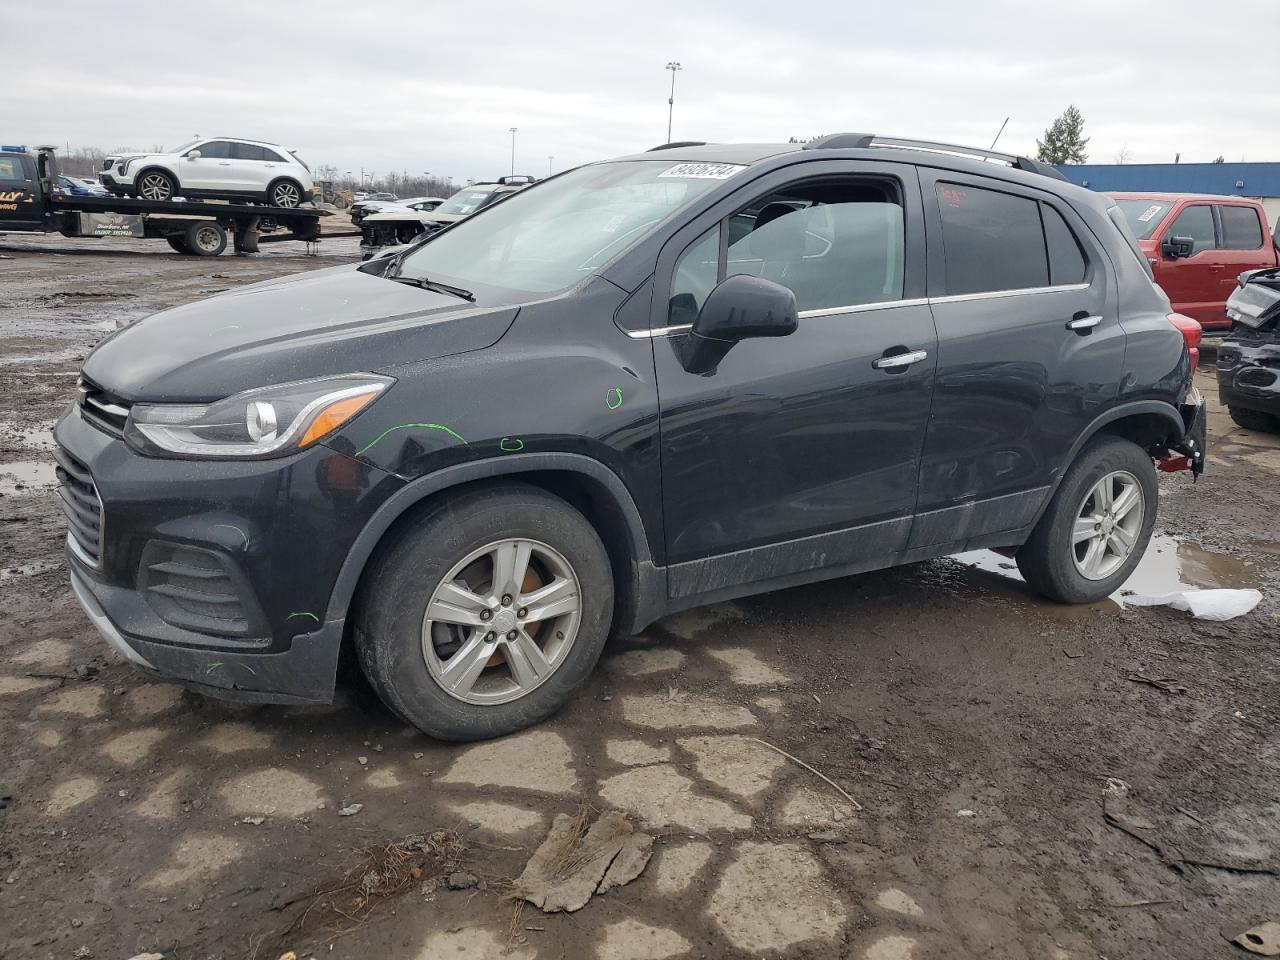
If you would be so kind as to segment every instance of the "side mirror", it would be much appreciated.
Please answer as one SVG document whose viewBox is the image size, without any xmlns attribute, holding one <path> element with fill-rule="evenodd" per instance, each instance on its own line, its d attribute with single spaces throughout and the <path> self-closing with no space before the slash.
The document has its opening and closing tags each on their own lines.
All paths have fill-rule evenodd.
<svg viewBox="0 0 1280 960">
<path fill-rule="evenodd" d="M 194 149 L 189 151 L 185 155 L 187 159 L 195 160 L 201 158 L 201 153 L 198 149 Z"/>
<path fill-rule="evenodd" d="M 1161 252 L 1170 259 L 1176 259 L 1189 257 L 1194 253 L 1195 241 L 1189 237 L 1173 236 L 1164 238 L 1161 244 Z"/>
<path fill-rule="evenodd" d="M 693 322 L 689 337 L 681 342 L 681 364 L 688 372 L 700 375 L 712 373 L 732 346 L 742 339 L 787 336 L 798 328 L 798 310 L 794 293 L 786 287 L 768 280 L 748 275 L 736 275 L 727 278 L 710 292 Z"/>
</svg>

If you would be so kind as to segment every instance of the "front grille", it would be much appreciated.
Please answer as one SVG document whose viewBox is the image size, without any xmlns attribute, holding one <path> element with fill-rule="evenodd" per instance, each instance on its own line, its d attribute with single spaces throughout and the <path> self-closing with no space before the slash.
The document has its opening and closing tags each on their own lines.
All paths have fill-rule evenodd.
<svg viewBox="0 0 1280 960">
<path fill-rule="evenodd" d="M 56 474 L 59 481 L 57 492 L 69 525 L 69 532 L 73 548 L 83 561 L 94 567 L 99 567 L 101 560 L 102 538 L 102 505 L 92 477 L 87 467 L 63 448 L 55 448 L 54 455 L 57 462 Z"/>
<path fill-rule="evenodd" d="M 215 552 L 182 544 L 152 541 L 144 549 L 142 560 L 142 586 L 148 603 L 162 619 L 175 626 L 203 633 L 229 637 L 248 637 L 252 620 L 257 621 L 256 606 L 251 599 L 246 602 L 240 577 L 235 576 L 227 558 Z"/>
<path fill-rule="evenodd" d="M 129 403 L 114 396 L 81 375 L 77 382 L 77 400 L 82 417 L 92 425 L 114 436 L 122 436 L 130 409 Z"/>
<path fill-rule="evenodd" d="M 101 170 L 108 170 L 111 168 L 113 160 L 109 159 L 103 159 Z"/>
</svg>

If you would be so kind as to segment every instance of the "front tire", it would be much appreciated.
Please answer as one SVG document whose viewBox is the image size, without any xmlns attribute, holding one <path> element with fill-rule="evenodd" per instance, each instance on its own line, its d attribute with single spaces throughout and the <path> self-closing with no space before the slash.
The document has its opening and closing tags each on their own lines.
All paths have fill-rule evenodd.
<svg viewBox="0 0 1280 960">
<path fill-rule="evenodd" d="M 1280 421 L 1274 416 L 1265 412 L 1236 406 L 1228 406 L 1228 412 L 1232 420 L 1240 427 L 1258 432 L 1277 432 L 1280 428 Z"/>
<path fill-rule="evenodd" d="M 505 735 L 534 725 L 561 707 L 596 666 L 611 627 L 614 593 L 609 557 L 594 527 L 566 502 L 538 488 L 520 483 L 474 490 L 433 503 L 382 547 L 367 572 L 354 617 L 356 647 L 364 672 L 383 701 L 402 718 L 435 738 L 467 742 Z"/>
<path fill-rule="evenodd" d="M 271 184 L 267 192 L 267 201 L 272 206 L 288 208 L 298 207 L 302 201 L 302 187 L 292 180 L 280 180 Z"/>
<path fill-rule="evenodd" d="M 220 255 L 226 249 L 227 239 L 225 230 L 216 221 L 197 221 L 188 225 L 183 236 L 183 241 L 186 248 L 185 252 L 199 256 L 211 257 Z"/>
<path fill-rule="evenodd" d="M 1101 436 L 1090 441 L 1071 464 L 1050 505 L 1015 558 L 1027 585 L 1048 598 L 1065 603 L 1092 603 L 1111 595 L 1127 580 L 1145 552 L 1156 520 L 1158 486 L 1156 472 L 1150 456 L 1135 443 L 1115 436 Z"/>
<path fill-rule="evenodd" d="M 173 177 L 164 171 L 154 169 L 145 171 L 138 176 L 136 189 L 138 198 L 147 200 L 164 201 L 172 200 L 177 195 L 177 182 Z"/>
</svg>

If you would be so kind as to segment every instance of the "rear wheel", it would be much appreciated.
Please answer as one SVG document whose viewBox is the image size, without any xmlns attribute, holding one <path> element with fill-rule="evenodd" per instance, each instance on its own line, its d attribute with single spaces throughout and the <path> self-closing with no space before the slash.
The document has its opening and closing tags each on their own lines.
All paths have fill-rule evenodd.
<svg viewBox="0 0 1280 960">
<path fill-rule="evenodd" d="M 1229 405 L 1228 410 L 1231 419 L 1242 428 L 1262 432 L 1277 432 L 1280 428 L 1280 423 L 1275 416 L 1261 411 Z"/>
<path fill-rule="evenodd" d="M 186 243 L 185 237 L 181 235 L 170 235 L 165 238 L 172 249 L 179 253 L 186 254 L 191 253 Z"/>
<path fill-rule="evenodd" d="M 267 197 L 270 205 L 279 207 L 292 208 L 299 206 L 302 201 L 302 190 L 299 184 L 290 180 L 280 180 L 275 182 L 269 187 Z"/>
<path fill-rule="evenodd" d="M 182 238 L 187 252 L 199 256 L 218 256 L 225 250 L 227 239 L 225 230 L 216 221 L 197 221 L 188 225 Z"/>
<path fill-rule="evenodd" d="M 149 200 L 165 201 L 173 199 L 177 192 L 177 184 L 173 177 L 161 170 L 148 170 L 141 174 L 137 181 L 137 193 L 139 198 Z"/>
<path fill-rule="evenodd" d="M 1062 603 L 1093 603 L 1113 593 L 1126 581 L 1143 556 L 1156 520 L 1157 478 L 1151 457 L 1135 443 L 1115 436 L 1102 436 L 1090 442 L 1071 465 L 1051 503 L 1015 559 L 1027 583 L 1043 595 Z"/>
<path fill-rule="evenodd" d="M 535 724 L 562 706 L 593 669 L 605 644 L 612 619 L 613 587 L 608 554 L 588 520 L 562 500 L 535 487 L 514 484 L 468 492 L 433 504 L 381 551 L 367 573 L 355 616 L 356 649 L 367 677 L 384 701 L 403 718 L 435 738 L 460 741 L 501 736 Z"/>
</svg>

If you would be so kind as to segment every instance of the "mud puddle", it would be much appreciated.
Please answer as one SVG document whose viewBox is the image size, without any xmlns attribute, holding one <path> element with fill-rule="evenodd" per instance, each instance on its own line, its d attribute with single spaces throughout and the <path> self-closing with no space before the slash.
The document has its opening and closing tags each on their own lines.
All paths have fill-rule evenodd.
<svg viewBox="0 0 1280 960">
<path fill-rule="evenodd" d="M 1155 534 L 1152 538 L 1142 559 L 1126 583 L 1101 606 L 1118 609 L 1126 595 L 1162 595 L 1189 589 L 1242 588 L 1257 587 L 1262 579 L 1254 566 L 1229 555 L 1209 550 L 1194 542 L 1180 539 L 1166 534 Z M 1014 581 L 1024 582 L 1013 560 L 989 550 L 977 550 L 954 555 L 953 559 L 967 566 Z"/>
<path fill-rule="evenodd" d="M 56 484 L 55 465 L 52 460 L 28 460 L 0 464 L 0 496 L 34 493 Z"/>
</svg>

